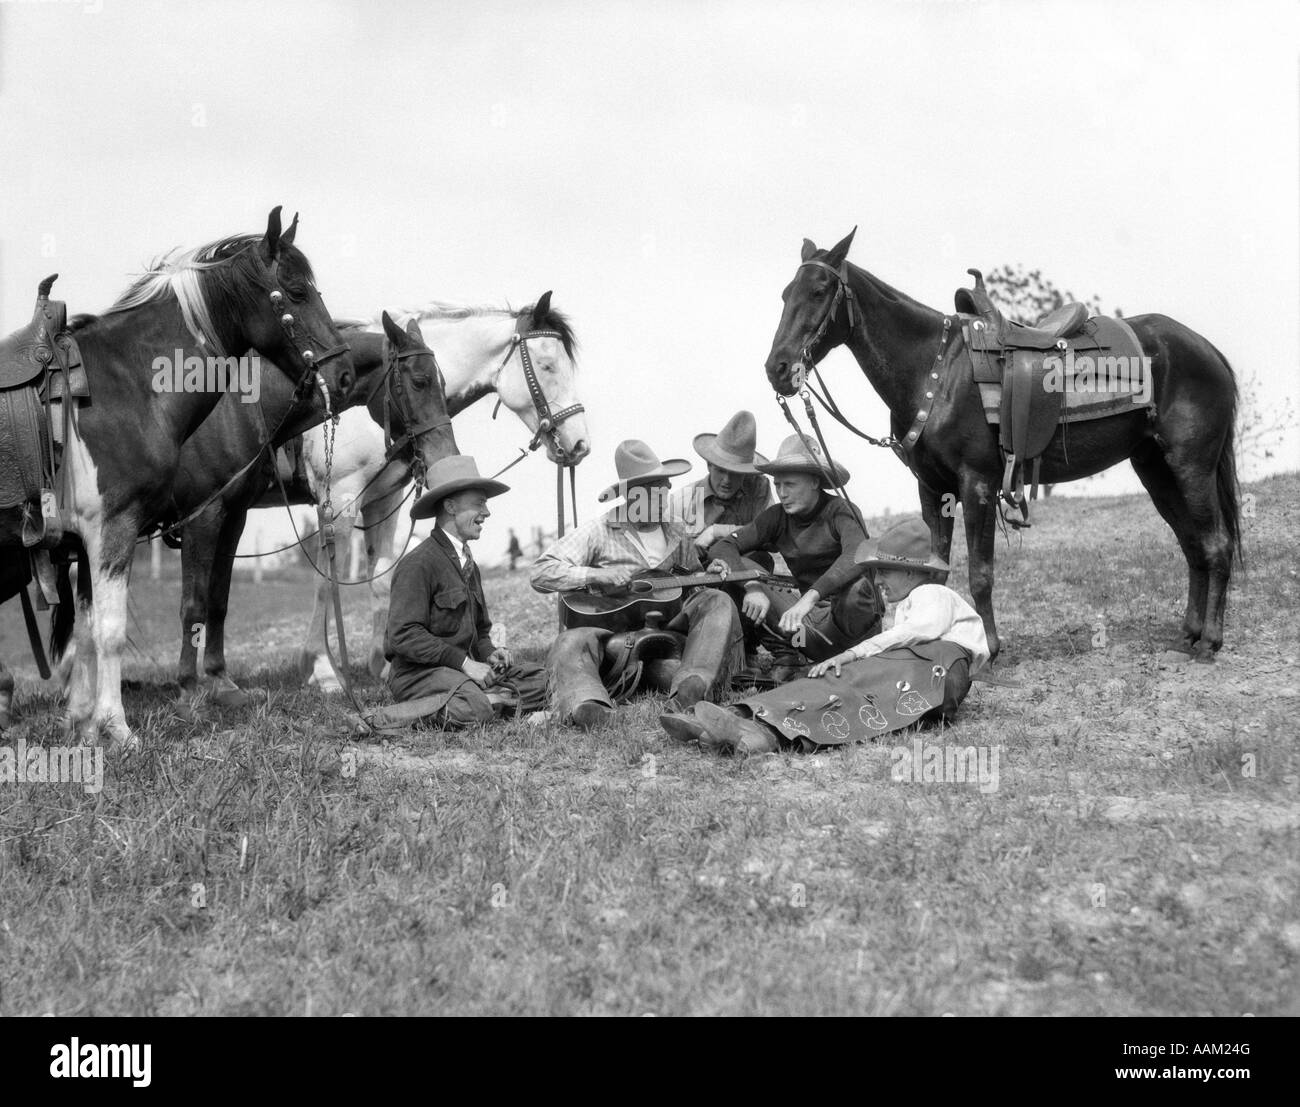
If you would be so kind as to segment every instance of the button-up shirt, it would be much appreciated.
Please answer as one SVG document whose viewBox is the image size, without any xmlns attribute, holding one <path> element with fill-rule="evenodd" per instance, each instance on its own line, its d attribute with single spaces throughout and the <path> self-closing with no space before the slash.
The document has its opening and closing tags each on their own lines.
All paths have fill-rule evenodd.
<svg viewBox="0 0 1300 1107">
<path fill-rule="evenodd" d="M 456 554 L 457 560 L 463 570 L 466 560 L 464 554 L 464 542 L 443 527 L 436 528 L 444 535 Z"/>
<path fill-rule="evenodd" d="M 815 588 L 822 598 L 829 598 L 864 574 L 854 559 L 859 546 L 867 536 L 850 506 L 842 498 L 830 496 L 823 491 L 815 508 L 806 515 L 791 515 L 779 504 L 762 511 L 754 521 L 715 543 L 709 550 L 707 560 L 721 559 L 734 569 L 742 569 L 741 556 L 755 550 L 779 552 L 803 593 Z"/>
<path fill-rule="evenodd" d="M 656 561 L 648 557 L 644 546 L 634 538 L 636 528 L 630 523 L 616 518 L 621 508 L 614 508 L 559 538 L 535 562 L 530 573 L 531 586 L 538 592 L 574 591 L 586 588 L 591 581 L 594 569 L 625 566 L 637 572 L 653 569 L 666 571 L 676 566 L 697 571 L 701 564 L 682 520 L 670 520 L 662 524 L 667 553 Z"/>
<path fill-rule="evenodd" d="M 897 646 L 909 646 L 940 639 L 950 641 L 967 649 L 972 654 L 971 673 L 980 670 L 989 660 L 989 648 L 983 622 L 977 612 L 956 592 L 944 585 L 931 583 L 918 586 L 897 605 L 893 626 L 855 646 L 849 651 L 859 658 L 865 658 Z"/>
<path fill-rule="evenodd" d="M 760 474 L 743 478 L 741 489 L 732 499 L 724 501 L 717 497 L 713 490 L 708 476 L 673 491 L 669 494 L 667 511 L 670 518 L 680 519 L 685 523 L 689 536 L 693 538 L 712 525 L 725 526 L 732 530 L 754 521 L 761 511 L 775 503 L 770 483 L 766 477 Z"/>
</svg>

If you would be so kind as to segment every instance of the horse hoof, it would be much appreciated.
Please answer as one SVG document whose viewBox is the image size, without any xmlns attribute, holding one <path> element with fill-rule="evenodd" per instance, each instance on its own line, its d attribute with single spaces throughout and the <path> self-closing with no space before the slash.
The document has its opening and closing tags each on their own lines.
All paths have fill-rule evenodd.
<svg viewBox="0 0 1300 1107">
<path fill-rule="evenodd" d="M 123 734 L 115 735 L 110 743 L 107 751 L 109 755 L 132 754 L 139 752 L 142 746 L 140 738 L 133 732 L 128 730 Z"/>
<path fill-rule="evenodd" d="M 256 697 L 237 687 L 233 686 L 214 690 L 210 692 L 210 700 L 220 708 L 245 708 L 256 702 Z"/>
</svg>

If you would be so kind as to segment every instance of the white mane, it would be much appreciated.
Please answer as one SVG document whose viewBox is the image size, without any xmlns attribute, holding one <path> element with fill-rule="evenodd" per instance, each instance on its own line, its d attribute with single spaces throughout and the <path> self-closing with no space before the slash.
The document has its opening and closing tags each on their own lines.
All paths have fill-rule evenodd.
<svg viewBox="0 0 1300 1107">
<path fill-rule="evenodd" d="M 218 338 L 209 300 L 205 293 L 202 276 L 205 272 L 227 264 L 231 259 L 231 249 L 257 241 L 257 236 L 241 236 L 214 241 L 188 250 L 176 249 L 157 259 L 104 314 L 112 314 L 130 310 L 170 295 L 177 301 L 187 328 L 201 346 L 210 347 L 220 354 L 225 353 Z"/>
</svg>

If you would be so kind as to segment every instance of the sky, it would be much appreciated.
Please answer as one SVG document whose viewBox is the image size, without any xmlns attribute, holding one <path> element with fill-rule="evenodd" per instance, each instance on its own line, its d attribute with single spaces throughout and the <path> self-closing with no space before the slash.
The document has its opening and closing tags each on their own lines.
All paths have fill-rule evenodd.
<svg viewBox="0 0 1300 1107">
<path fill-rule="evenodd" d="M 297 242 L 312 260 L 328 307 L 340 317 L 435 299 L 521 306 L 549 289 L 575 325 L 593 453 L 578 469 L 579 517 L 592 517 L 620 439 L 643 438 L 663 457 L 697 458 L 690 443 L 745 406 L 757 415 L 761 451 L 773 455 L 786 429 L 762 371 L 804 236 L 826 248 L 857 225 L 851 260 L 921 301 L 948 310 L 968 267 L 1037 266 L 1059 285 L 1132 314 L 1161 311 L 1193 327 L 1225 353 L 1263 411 L 1278 412 L 1300 381 L 1300 18 L 1293 3 L 889 1 L 842 2 L 552 2 L 0 0 L 0 324 L 11 330 L 27 322 L 38 279 L 53 271 L 71 311 L 101 311 L 157 253 L 263 227 L 271 206 L 302 212 Z M 847 489 L 867 514 L 917 511 L 916 484 L 897 459 L 834 428 L 828 442 L 854 475 Z M 480 547 L 485 565 L 505 552 L 507 527 L 554 526 L 554 470 L 539 453 L 512 469 Z M 515 456 L 529 434 L 485 400 L 456 419 L 459 446 L 492 473 Z M 822 363 L 840 404 L 867 431 L 886 431 L 887 412 L 844 349 Z M 1059 494 L 1139 491 L 1127 464 Z M 1300 431 L 1292 429 L 1274 459 L 1246 474 L 1300 468 Z"/>
</svg>

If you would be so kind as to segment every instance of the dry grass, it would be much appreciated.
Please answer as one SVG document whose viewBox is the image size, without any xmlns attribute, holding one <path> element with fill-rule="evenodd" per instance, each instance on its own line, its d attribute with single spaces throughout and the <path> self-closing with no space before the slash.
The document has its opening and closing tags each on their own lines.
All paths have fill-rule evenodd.
<svg viewBox="0 0 1300 1107">
<path fill-rule="evenodd" d="M 938 741 L 1002 747 L 1000 789 L 894 783 L 888 750 L 865 745 L 815 757 L 776 755 L 746 763 L 707 758 L 662 740 L 654 698 L 626 709 L 617 728 L 591 735 L 515 722 L 482 733 L 420 733 L 385 747 L 349 744 L 340 707 L 300 688 L 289 660 L 302 628 L 303 584 L 236 585 L 231 628 L 236 676 L 270 692 L 267 706 L 186 725 L 172 715 L 164 668 L 143 657 L 129 665 L 128 712 L 147 739 L 145 755 L 116 765 L 98 798 L 73 785 L 0 785 L 0 1014 L 125 1014 L 643 1014 L 1299 1014 L 1300 1010 L 1300 768 L 1290 716 L 1300 705 L 1299 587 L 1293 541 L 1300 528 L 1300 478 L 1259 483 L 1247 535 L 1251 569 L 1231 593 L 1227 645 L 1217 665 L 1161 667 L 1159 652 L 1178 630 L 1185 582 L 1175 542 L 1145 499 L 1053 500 L 1038 506 L 1035 529 L 1000 549 L 998 603 L 1008 651 L 1001 671 L 1023 687 L 975 686 L 958 725 Z M 488 581 L 494 612 L 526 655 L 541 655 L 554 612 L 519 576 Z M 139 583 L 134 592 L 149 650 L 169 664 L 177 641 L 176 589 Z M 19 681 L 24 719 L 6 739 L 58 740 L 53 700 L 33 679 Z M 26 653 L 16 611 L 0 619 L 0 648 L 11 663 Z M 361 655 L 362 609 L 350 595 L 353 652 Z"/>
</svg>

